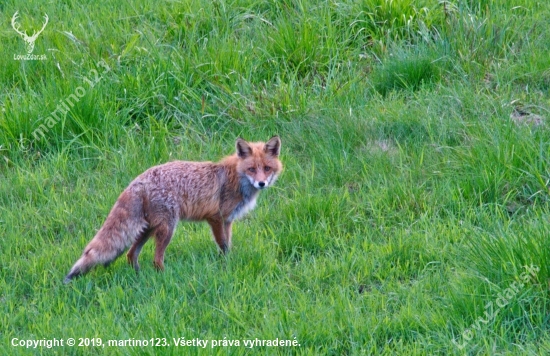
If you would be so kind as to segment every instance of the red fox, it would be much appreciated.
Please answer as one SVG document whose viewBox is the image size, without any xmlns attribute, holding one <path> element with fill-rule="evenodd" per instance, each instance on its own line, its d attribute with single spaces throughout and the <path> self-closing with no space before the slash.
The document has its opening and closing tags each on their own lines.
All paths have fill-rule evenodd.
<svg viewBox="0 0 550 356">
<path fill-rule="evenodd" d="M 240 138 L 236 142 L 236 153 L 223 159 L 219 163 L 201 162 L 175 161 L 152 167 L 134 179 L 119 197 L 103 225 L 85 249 L 82 255 L 64 279 L 65 284 L 69 282 L 75 277 L 87 272 L 98 263 L 107 266 L 131 246 L 127 254 L 128 262 L 139 272 L 138 257 L 143 246 L 152 234 L 156 244 L 153 264 L 159 270 L 164 270 L 164 254 L 179 220 L 206 221 L 210 225 L 215 241 L 224 254 L 231 247 L 232 222 L 254 208 L 259 191 L 274 184 L 283 168 L 279 159 L 281 140 L 277 135 L 266 142 L 249 143 Z"/>
</svg>

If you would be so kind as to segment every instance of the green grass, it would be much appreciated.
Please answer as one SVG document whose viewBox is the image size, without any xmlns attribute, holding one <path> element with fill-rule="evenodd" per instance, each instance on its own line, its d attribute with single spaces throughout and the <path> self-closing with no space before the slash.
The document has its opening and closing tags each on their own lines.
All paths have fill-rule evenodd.
<svg viewBox="0 0 550 356">
<path fill-rule="evenodd" d="M 550 352 L 549 313 L 550 207 L 550 133 L 547 125 L 517 125 L 511 116 L 518 108 L 546 120 L 550 111 L 549 6 L 546 1 L 456 1 L 360 0 L 345 2 L 323 1 L 111 1 L 51 2 L 7 0 L 0 5 L 1 19 L 0 158 L 0 354 L 98 354 L 97 346 L 25 349 L 11 346 L 13 338 L 27 340 L 97 338 L 104 340 L 166 338 L 171 347 L 110 347 L 110 354 L 246 354 L 250 353 L 319 355 L 402 354 L 542 354 Z M 282 136 L 284 171 L 275 187 L 261 194 L 257 209 L 234 226 L 234 248 L 227 257 L 220 257 L 206 224 L 181 223 L 167 251 L 164 274 L 153 269 L 153 243 L 144 246 L 139 276 L 121 258 L 107 268 L 100 267 L 66 286 L 61 281 L 102 223 L 119 194 L 133 178 L 151 166 L 172 160 L 215 160 L 233 152 L 236 137 L 263 141 L 275 134 Z M 10 28 L 10 18 L 18 10 L 22 29 L 38 29 L 46 12 L 51 22 L 37 40 L 33 54 L 46 54 L 46 61 L 15 61 L 13 56 L 26 53 L 23 40 Z M 177 348 L 173 339 L 240 340 L 240 347 Z M 244 348 L 242 340 L 296 340 L 301 346 Z M 526 264 L 540 269 L 502 303 L 508 288 L 521 282 Z M 42 125 L 44 135 L 35 132 Z"/>
</svg>

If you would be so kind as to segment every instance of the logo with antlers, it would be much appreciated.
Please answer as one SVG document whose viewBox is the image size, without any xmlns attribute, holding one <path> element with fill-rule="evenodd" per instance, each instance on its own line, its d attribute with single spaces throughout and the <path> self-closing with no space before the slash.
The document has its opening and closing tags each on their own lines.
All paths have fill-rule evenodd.
<svg viewBox="0 0 550 356">
<path fill-rule="evenodd" d="M 37 32 L 35 31 L 32 36 L 28 36 L 26 32 L 22 32 L 20 29 L 20 25 L 17 23 L 18 11 L 16 11 L 11 20 L 12 27 L 22 37 L 25 42 L 25 46 L 28 54 L 32 53 L 34 49 L 35 42 L 37 38 L 43 31 L 48 23 L 49 18 L 47 14 L 44 15 L 45 22 L 41 29 Z"/>
</svg>

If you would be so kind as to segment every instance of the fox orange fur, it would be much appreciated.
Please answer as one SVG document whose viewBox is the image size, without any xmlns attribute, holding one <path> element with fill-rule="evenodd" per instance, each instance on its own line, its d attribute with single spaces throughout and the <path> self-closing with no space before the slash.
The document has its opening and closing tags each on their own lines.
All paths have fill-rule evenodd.
<svg viewBox="0 0 550 356">
<path fill-rule="evenodd" d="M 152 167 L 134 179 L 119 197 L 103 225 L 85 249 L 82 255 L 66 276 L 64 282 L 68 283 L 75 277 L 85 273 L 98 264 L 106 266 L 118 257 L 131 245 L 127 255 L 128 262 L 139 271 L 138 257 L 143 246 L 152 234 L 155 238 L 154 266 L 160 270 L 164 270 L 164 254 L 179 220 L 206 221 L 210 226 L 215 240 L 222 252 L 226 253 L 231 246 L 232 222 L 254 208 L 258 192 L 274 184 L 283 167 L 279 159 L 281 144 L 280 138 L 275 136 L 266 143 L 249 143 L 239 138 L 236 142 L 236 153 L 223 159 L 219 163 L 203 162 L 175 161 Z"/>
</svg>

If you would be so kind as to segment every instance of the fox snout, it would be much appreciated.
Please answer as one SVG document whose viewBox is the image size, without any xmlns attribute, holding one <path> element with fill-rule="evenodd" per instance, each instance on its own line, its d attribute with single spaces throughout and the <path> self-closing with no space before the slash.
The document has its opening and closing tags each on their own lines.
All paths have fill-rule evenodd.
<svg viewBox="0 0 550 356">
<path fill-rule="evenodd" d="M 257 189 L 263 189 L 267 187 L 267 185 L 266 181 L 256 181 L 254 180 L 251 182 L 253 186 Z"/>
<path fill-rule="evenodd" d="M 258 189 L 264 189 L 272 185 L 274 185 L 273 184 L 277 178 L 277 175 L 274 173 L 270 175 L 264 178 L 264 179 L 257 180 L 252 184 Z"/>
<path fill-rule="evenodd" d="M 247 175 L 248 181 L 249 179 L 250 184 L 254 186 L 254 188 L 261 190 L 266 188 L 274 183 L 274 181 L 276 178 L 275 174 L 272 174 L 268 176 L 256 177 Z"/>
</svg>

